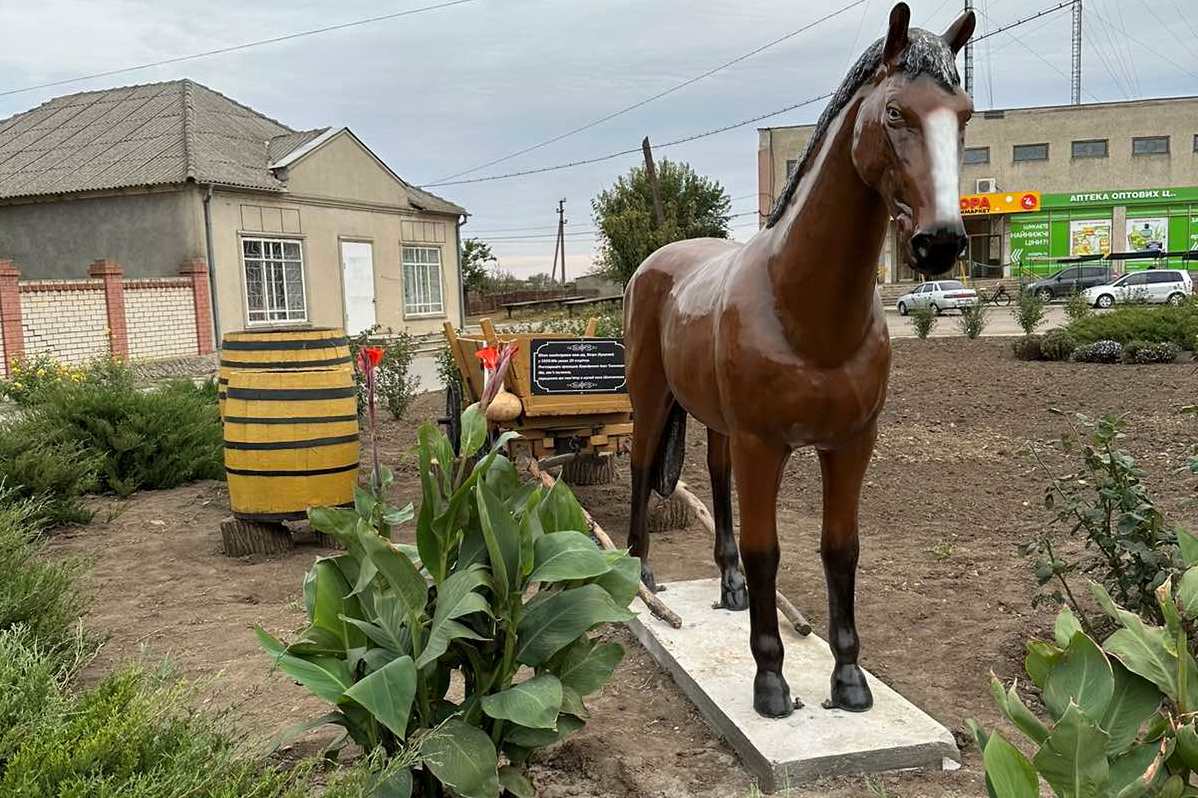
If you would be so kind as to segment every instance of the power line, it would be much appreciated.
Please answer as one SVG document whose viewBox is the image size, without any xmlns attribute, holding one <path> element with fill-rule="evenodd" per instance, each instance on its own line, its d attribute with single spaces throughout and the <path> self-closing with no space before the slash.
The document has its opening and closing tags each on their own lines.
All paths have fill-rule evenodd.
<svg viewBox="0 0 1198 798">
<path fill-rule="evenodd" d="M 648 104 L 704 79 L 790 39 L 857 6 L 870 0 L 856 0 L 835 11 L 720 65 L 672 86 L 651 96 L 572 129 L 506 155 L 444 177 L 429 186 L 450 185 L 455 178 L 495 165 L 554 143 L 596 126 Z"/>
<path fill-rule="evenodd" d="M 1065 0 L 1054 7 L 1048 8 L 1004 26 L 993 29 L 981 36 L 975 37 L 971 40 L 974 44 L 1027 23 L 1069 7 L 1073 5 L 1073 0 Z M 986 19 L 989 24 L 992 20 L 982 9 L 977 9 Z"/>
<path fill-rule="evenodd" d="M 466 237 L 484 237 L 488 243 L 494 241 L 537 243 L 556 240 L 557 235 L 548 233 L 523 235 L 503 236 L 482 235 L 482 231 L 474 231 L 474 235 L 470 235 Z M 574 231 L 566 231 L 566 237 L 572 237 L 576 240 L 598 239 L 601 235 L 601 231 L 596 228 L 587 228 Z M 759 211 L 754 210 L 728 215 L 729 220 L 753 215 L 760 216 Z"/>
<path fill-rule="evenodd" d="M 1198 59 L 1198 50 L 1190 50 L 1190 46 L 1182 37 L 1178 35 L 1174 28 L 1163 20 L 1152 7 L 1150 2 L 1142 2 L 1141 4 L 1145 6 L 1154 19 L 1161 25 L 1161 28 L 1166 29 L 1175 40 L 1186 50 L 1188 55 L 1193 55 Z"/>
<path fill-rule="evenodd" d="M 1112 67 L 1112 63 L 1121 66 L 1117 49 L 1104 23 L 1093 25 L 1091 29 L 1097 29 L 1101 31 L 1111 48 L 1112 58 L 1108 59 L 1101 44 L 1095 37 L 1091 37 L 1090 44 L 1103 66 L 1115 85 L 1116 89 L 1130 100 L 1131 94 L 1129 90 L 1130 84 L 1130 76 L 1125 74 L 1121 77 L 1120 70 Z M 1093 14 L 1092 7 L 1087 6 L 1086 11 L 1090 16 L 1091 21 L 1097 23 L 1101 22 Z"/>
<path fill-rule="evenodd" d="M 1148 44 L 1134 37 L 1124 29 L 1120 33 L 1124 38 L 1137 45 L 1141 48 L 1154 54 L 1186 73 L 1193 77 L 1198 78 L 1198 74 L 1161 51 L 1159 47 Z"/>
<path fill-rule="evenodd" d="M 1011 37 L 1025 49 L 1053 70 L 1069 81 L 1070 75 L 1048 60 L 1036 50 L 1028 45 L 1020 38 L 1011 32 Z M 1069 0 L 1055 7 L 1023 20 L 1028 21 L 1072 5 L 1072 0 Z M 1008 31 L 1014 25 L 996 29 L 985 36 L 989 37 L 999 32 Z M 1102 102 L 1090 90 L 1084 89 L 1085 93 L 1096 102 Z M 983 16 L 990 17 L 983 12 Z"/>
<path fill-rule="evenodd" d="M 532 226 L 509 227 L 503 228 L 486 228 L 476 229 L 468 231 L 474 235 L 488 235 L 496 233 L 536 231 L 556 231 L 556 225 L 536 225 Z M 731 203 L 750 198 L 755 199 L 759 196 L 757 192 L 752 193 L 729 198 Z M 736 216 L 746 215 L 754 211 L 750 211 L 740 214 L 736 214 Z M 580 228 L 592 232 L 595 228 Z"/>
<path fill-rule="evenodd" d="M 288 34 L 166 59 L 134 66 L 119 68 L 72 78 L 38 84 L 21 88 L 0 91 L 0 97 L 90 80 L 213 56 L 315 35 L 442 9 L 473 2 L 477 0 L 448 0 L 436 4 Z"/>
</svg>

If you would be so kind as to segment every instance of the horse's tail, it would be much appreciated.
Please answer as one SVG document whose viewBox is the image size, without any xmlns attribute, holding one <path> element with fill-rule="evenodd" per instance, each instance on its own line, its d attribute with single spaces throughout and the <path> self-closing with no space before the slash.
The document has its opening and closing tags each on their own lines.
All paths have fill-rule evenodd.
<svg viewBox="0 0 1198 798">
<path fill-rule="evenodd" d="M 651 483 L 656 493 L 663 498 L 667 498 L 674 492 L 681 474 L 685 453 L 685 435 L 687 423 L 687 413 L 679 403 L 675 402 L 669 413 L 653 464 L 653 477 Z"/>
</svg>

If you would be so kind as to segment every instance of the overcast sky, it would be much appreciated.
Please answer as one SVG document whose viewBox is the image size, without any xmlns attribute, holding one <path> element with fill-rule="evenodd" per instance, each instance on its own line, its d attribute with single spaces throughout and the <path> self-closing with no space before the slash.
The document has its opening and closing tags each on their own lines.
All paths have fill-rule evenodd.
<svg viewBox="0 0 1198 798">
<path fill-rule="evenodd" d="M 477 0 L 453 7 L 182 63 L 0 97 L 0 118 L 74 91 L 190 77 L 293 127 L 349 126 L 406 180 L 425 184 L 519 150 L 655 94 L 847 5 L 851 0 Z M 286 0 L 211 0 L 199 6 L 191 0 L 0 0 L 0 92 L 431 4 L 436 0 Z M 828 91 L 838 83 L 852 59 L 883 31 L 891 0 L 871 0 L 741 63 L 609 122 L 466 177 L 541 167 L 636 147 L 645 134 L 659 143 L 741 121 Z M 601 163 L 515 179 L 431 189 L 472 212 L 464 233 L 491 240 L 503 267 L 522 275 L 550 269 L 557 199 L 566 198 L 568 222 L 567 262 L 572 276 L 587 270 L 593 245 L 590 199 L 639 159 L 631 154 Z M 1085 101 L 1198 94 L 1198 0 L 1086 0 Z M 975 102 L 979 108 L 1065 103 L 1069 100 L 1070 17 L 1067 9 L 978 44 Z M 757 126 L 813 122 L 823 103 L 659 152 L 657 156 L 684 160 L 727 187 L 735 214 L 755 210 Z M 976 0 L 983 32 L 1056 4 L 1056 0 Z M 912 0 L 913 24 L 941 32 L 958 13 L 963 0 Z M 750 214 L 732 219 L 739 238 L 751 233 L 757 222 Z"/>
</svg>

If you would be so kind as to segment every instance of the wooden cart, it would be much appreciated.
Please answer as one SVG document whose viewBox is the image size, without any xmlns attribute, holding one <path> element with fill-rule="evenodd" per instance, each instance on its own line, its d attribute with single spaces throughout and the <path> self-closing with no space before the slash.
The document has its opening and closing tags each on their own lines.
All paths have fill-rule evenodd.
<svg viewBox="0 0 1198 798">
<path fill-rule="evenodd" d="M 556 333 L 516 334 L 498 333 L 490 319 L 482 319 L 482 335 L 458 335 L 450 322 L 443 325 L 447 342 L 461 377 L 461 388 L 453 384 L 447 386 L 445 426 L 456 451 L 460 439 L 459 414 L 462 407 L 480 399 L 484 385 L 483 370 L 475 352 L 482 348 L 515 341 L 518 347 L 506 377 L 506 389 L 519 398 L 523 406 L 522 415 L 505 426 L 519 433 L 521 437 L 512 447 L 524 447 L 531 458 L 539 460 L 557 455 L 588 454 L 606 457 L 630 447 L 632 428 L 631 406 L 623 380 L 623 343 L 594 337 L 596 319 L 590 320 L 582 338 Z M 596 350 L 600 359 L 606 358 L 606 378 L 570 380 L 546 377 L 549 349 L 567 349 Z M 594 347 L 586 347 L 587 339 L 592 339 Z M 581 386 L 575 393 L 572 385 Z"/>
</svg>

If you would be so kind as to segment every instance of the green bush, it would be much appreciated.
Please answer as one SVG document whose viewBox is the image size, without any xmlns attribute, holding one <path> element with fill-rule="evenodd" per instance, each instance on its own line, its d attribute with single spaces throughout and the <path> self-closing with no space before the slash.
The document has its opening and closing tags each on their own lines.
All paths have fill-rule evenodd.
<svg viewBox="0 0 1198 798">
<path fill-rule="evenodd" d="M 102 456 L 98 477 L 98 489 L 126 496 L 140 489 L 163 489 L 202 479 L 224 479 L 223 440 L 217 405 L 212 399 L 211 391 L 183 379 L 147 391 L 136 389 L 128 372 L 123 377 L 97 384 L 65 385 L 48 392 L 29 412 L 28 432 L 41 446 L 74 448 L 86 454 Z"/>
<path fill-rule="evenodd" d="M 1064 308 L 1066 316 L 1072 321 L 1083 319 L 1093 314 L 1093 309 L 1089 301 L 1078 291 L 1074 291 L 1067 299 Z"/>
<path fill-rule="evenodd" d="M 1133 341 L 1124 346 L 1121 356 L 1122 362 L 1126 364 L 1161 364 L 1174 362 L 1181 353 L 1180 347 L 1171 342 L 1156 343 L 1141 341 Z"/>
<path fill-rule="evenodd" d="M 39 522 L 45 513 L 38 500 L 18 499 L 0 495 L 0 632 L 22 626 L 42 645 L 55 652 L 67 647 L 75 637 L 78 619 L 87 603 L 84 595 L 77 585 L 77 579 L 82 569 L 75 560 L 43 558 Z"/>
<path fill-rule="evenodd" d="M 1039 325 L 1043 323 L 1046 312 L 1046 304 L 1037 293 L 1021 288 L 1016 294 L 1013 314 L 1016 321 L 1027 336 L 1032 334 Z"/>
<path fill-rule="evenodd" d="M 35 405 L 41 401 L 47 393 L 68 386 L 100 385 L 111 382 L 125 383 L 131 373 L 126 365 L 112 358 L 101 358 L 80 366 L 73 366 L 61 363 L 47 353 L 13 360 L 8 377 L 0 380 L 0 394 L 20 405 L 27 407 Z"/>
<path fill-rule="evenodd" d="M 935 327 L 938 321 L 938 315 L 929 307 L 924 306 L 920 307 L 912 308 L 909 314 L 915 334 L 921 340 L 927 339 Z"/>
<path fill-rule="evenodd" d="M 1120 361 L 1122 354 L 1122 346 L 1119 342 L 1111 340 L 1100 340 L 1092 343 L 1079 346 L 1072 352 L 1071 359 L 1076 362 L 1095 363 L 1116 363 Z"/>
<path fill-rule="evenodd" d="M 25 738 L 39 731 L 40 720 L 46 715 L 62 713 L 65 703 L 60 689 L 65 675 L 60 655 L 41 643 L 28 627 L 22 624 L 16 624 L 0 631 L 0 774 L 4 769 L 4 764 Z"/>
<path fill-rule="evenodd" d="M 450 791 L 463 798 L 498 798 L 501 786 L 516 796 L 532 796 L 533 789 L 522 769 L 531 751 L 558 741 L 582 727 L 588 714 L 583 699 L 600 689 L 624 654 L 618 643 L 600 643 L 586 633 L 598 625 L 626 620 L 641 577 L 639 561 L 623 552 L 604 552 L 591 539 L 582 509 L 564 482 L 547 491 L 540 483 L 525 483 L 500 449 L 514 434 L 504 434 L 478 462 L 454 456 L 448 439 L 436 426 L 426 423 L 418 434 L 422 500 L 413 547 L 390 543 L 392 528 L 414 517 L 411 506 L 399 511 L 385 505 L 392 479 L 383 468 L 373 491 L 357 490 L 354 509 L 314 508 L 308 513 L 313 526 L 346 546 L 346 554 L 318 560 L 303 582 L 309 626 L 289 645 L 258 629 L 259 639 L 282 671 L 336 707 L 324 720 L 344 727 L 351 738 L 369 751 L 378 747 L 420 766 L 409 774 L 427 798 Z M 486 423 L 476 403 L 463 412 L 461 452 L 477 452 L 486 439 Z M 449 686 L 456 681 L 465 687 L 462 699 L 450 699 Z"/>
<path fill-rule="evenodd" d="M 1183 349 L 1193 349 L 1198 341 L 1198 302 L 1191 300 L 1178 306 L 1164 305 L 1124 305 L 1103 313 L 1096 313 L 1070 322 L 1066 328 L 1080 344 L 1088 344 L 1103 340 L 1111 340 L 1124 344 L 1136 341 L 1158 343 L 1171 342 Z"/>
<path fill-rule="evenodd" d="M 85 449 L 79 444 L 56 434 L 48 437 L 40 423 L 27 416 L 0 423 L 0 485 L 4 486 L 4 497 L 8 499 L 38 499 L 39 520 L 51 526 L 85 523 L 93 516 L 81 498 L 97 489 L 99 472 L 105 459 L 104 453 Z"/>
<path fill-rule="evenodd" d="M 1012 351 L 1017 360 L 1032 361 L 1037 361 L 1043 359 L 1042 344 L 1042 336 L 1036 335 L 1027 335 L 1012 340 Z"/>
<path fill-rule="evenodd" d="M 971 340 L 979 337 L 987 324 L 987 306 L 979 303 L 972 306 L 962 308 L 959 320 L 959 326 L 964 335 Z"/>
<path fill-rule="evenodd" d="M 421 379 L 410 372 L 417 348 L 416 339 L 406 331 L 397 331 L 376 325 L 350 338 L 350 348 L 354 363 L 355 380 L 359 388 L 358 405 L 360 413 L 365 411 L 366 405 L 365 383 L 357 367 L 357 354 L 363 346 L 376 346 L 383 350 L 383 358 L 375 368 L 375 380 L 376 396 L 395 419 L 401 418 L 419 391 Z"/>
<path fill-rule="evenodd" d="M 1063 329 L 1055 328 L 1045 333 L 1041 340 L 1041 351 L 1043 359 L 1051 361 L 1064 361 L 1069 360 L 1072 354 L 1077 347 L 1077 343 L 1070 333 Z"/>
</svg>

